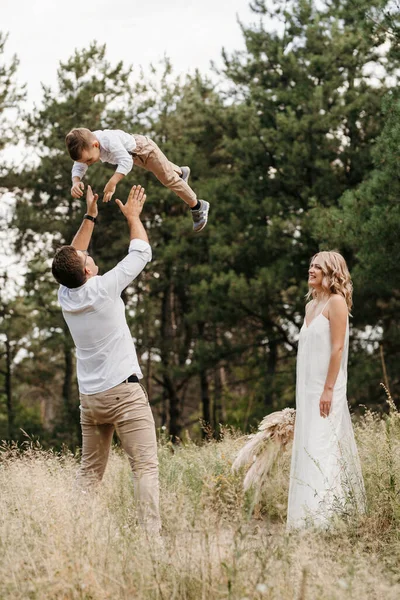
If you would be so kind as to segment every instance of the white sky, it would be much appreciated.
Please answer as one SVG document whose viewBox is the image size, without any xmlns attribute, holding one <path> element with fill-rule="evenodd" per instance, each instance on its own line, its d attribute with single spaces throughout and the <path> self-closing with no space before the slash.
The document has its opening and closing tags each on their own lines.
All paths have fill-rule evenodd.
<svg viewBox="0 0 400 600">
<path fill-rule="evenodd" d="M 223 46 L 229 51 L 244 48 L 243 38 L 236 16 L 244 23 L 256 22 L 259 18 L 249 9 L 249 0 L 173 0 L 169 2 L 161 0 L 113 0 L 98 0 L 94 2 L 79 0 L 0 0 L 0 31 L 10 33 L 6 48 L 6 57 L 16 53 L 20 61 L 18 80 L 27 83 L 29 106 L 41 100 L 41 82 L 53 87 L 56 82 L 56 73 L 60 60 L 64 61 L 72 55 L 75 48 L 87 47 L 92 40 L 107 44 L 107 57 L 111 63 L 123 60 L 126 65 L 131 64 L 145 67 L 151 63 L 156 63 L 166 55 L 170 58 L 175 71 L 180 74 L 199 68 L 202 73 L 209 71 L 211 59 L 221 64 L 221 50 Z"/>
</svg>

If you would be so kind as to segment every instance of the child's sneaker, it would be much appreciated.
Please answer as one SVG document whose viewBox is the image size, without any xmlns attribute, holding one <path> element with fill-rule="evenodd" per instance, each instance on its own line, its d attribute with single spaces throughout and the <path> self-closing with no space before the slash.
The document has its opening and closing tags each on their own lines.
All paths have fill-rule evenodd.
<svg viewBox="0 0 400 600">
<path fill-rule="evenodd" d="M 190 168 L 187 166 L 182 166 L 181 169 L 182 172 L 180 176 L 185 183 L 189 183 L 188 182 L 190 175 Z"/>
<path fill-rule="evenodd" d="M 193 221 L 193 230 L 196 232 L 200 232 L 206 226 L 208 218 L 209 206 L 210 206 L 208 202 L 203 200 L 199 200 L 200 204 L 200 208 L 197 210 L 191 210 L 192 217 Z"/>
</svg>

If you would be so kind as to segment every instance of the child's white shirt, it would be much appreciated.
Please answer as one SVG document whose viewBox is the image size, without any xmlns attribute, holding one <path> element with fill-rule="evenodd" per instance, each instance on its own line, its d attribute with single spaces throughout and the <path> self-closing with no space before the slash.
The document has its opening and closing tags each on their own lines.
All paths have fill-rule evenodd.
<svg viewBox="0 0 400 600">
<path fill-rule="evenodd" d="M 116 172 L 126 175 L 130 172 L 133 166 L 133 159 L 130 153 L 136 148 L 136 142 L 134 136 L 121 130 L 97 130 L 92 132 L 100 144 L 100 161 L 112 164 L 117 165 Z M 74 162 L 72 169 L 72 179 L 76 176 L 82 180 L 88 168 L 86 164 L 78 162 Z"/>
</svg>

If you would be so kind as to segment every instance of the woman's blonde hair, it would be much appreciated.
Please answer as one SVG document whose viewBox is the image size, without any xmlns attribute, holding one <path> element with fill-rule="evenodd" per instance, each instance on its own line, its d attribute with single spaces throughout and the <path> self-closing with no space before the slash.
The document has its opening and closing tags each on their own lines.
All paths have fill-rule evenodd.
<svg viewBox="0 0 400 600">
<path fill-rule="evenodd" d="M 328 295 L 335 294 L 339 294 L 343 296 L 350 312 L 352 307 L 352 299 L 353 287 L 350 274 L 345 260 L 341 254 L 335 251 L 322 251 L 313 256 L 310 262 L 313 262 L 317 257 L 323 273 L 322 286 L 324 294 Z M 310 285 L 306 299 L 316 298 L 317 293 Z"/>
</svg>

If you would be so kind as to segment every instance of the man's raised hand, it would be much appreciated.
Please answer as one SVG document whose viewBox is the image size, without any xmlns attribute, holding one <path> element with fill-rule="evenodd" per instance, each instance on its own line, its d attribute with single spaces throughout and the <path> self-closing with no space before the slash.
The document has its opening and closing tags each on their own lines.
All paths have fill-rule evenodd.
<svg viewBox="0 0 400 600">
<path fill-rule="evenodd" d="M 90 185 L 88 185 L 87 188 L 86 198 L 87 208 L 87 214 L 94 217 L 97 217 L 98 213 L 98 209 L 97 202 L 99 196 L 95 192 L 94 194 Z"/>
<path fill-rule="evenodd" d="M 127 202 L 124 204 L 118 199 L 115 200 L 124 216 L 128 220 L 136 218 L 140 216 L 144 203 L 146 199 L 145 189 L 139 185 L 137 187 L 136 185 L 131 188 L 128 198 Z"/>
</svg>

